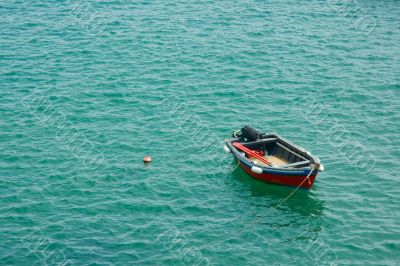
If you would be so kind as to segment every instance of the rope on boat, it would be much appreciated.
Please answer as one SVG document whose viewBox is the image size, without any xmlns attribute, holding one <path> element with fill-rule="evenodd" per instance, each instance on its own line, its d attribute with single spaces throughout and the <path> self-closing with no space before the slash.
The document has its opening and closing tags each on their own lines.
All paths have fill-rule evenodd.
<svg viewBox="0 0 400 266">
<path fill-rule="evenodd" d="M 311 182 L 310 177 L 313 172 L 314 171 L 316 167 L 315 166 L 313 167 L 312 168 L 310 172 L 307 176 L 308 177 L 306 177 L 310 186 L 311 186 Z"/>
<path fill-rule="evenodd" d="M 236 138 L 238 138 L 237 133 L 241 131 L 242 130 L 238 130 L 233 132 L 233 136 Z"/>
<path fill-rule="evenodd" d="M 274 207 L 276 208 L 283 204 L 285 202 L 303 185 L 306 180 L 308 180 L 309 184 L 311 185 L 310 177 L 313 172 L 314 172 L 315 168 L 315 166 L 313 166 L 310 172 L 302 182 L 297 186 L 295 190 L 290 193 L 287 197 Z"/>
</svg>

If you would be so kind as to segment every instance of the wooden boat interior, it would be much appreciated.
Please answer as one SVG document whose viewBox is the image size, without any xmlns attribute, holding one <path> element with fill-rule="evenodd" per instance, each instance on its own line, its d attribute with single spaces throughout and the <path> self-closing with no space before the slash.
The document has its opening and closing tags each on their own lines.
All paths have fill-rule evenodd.
<svg viewBox="0 0 400 266">
<path fill-rule="evenodd" d="M 298 168 L 307 166 L 310 164 L 310 160 L 304 156 L 300 155 L 296 148 L 285 144 L 285 143 L 280 142 L 278 138 L 268 138 L 250 142 L 242 142 L 241 144 L 250 149 L 258 152 L 262 152 L 264 156 L 272 165 L 268 165 L 255 158 L 249 158 L 257 165 L 270 167 L 287 168 Z"/>
</svg>

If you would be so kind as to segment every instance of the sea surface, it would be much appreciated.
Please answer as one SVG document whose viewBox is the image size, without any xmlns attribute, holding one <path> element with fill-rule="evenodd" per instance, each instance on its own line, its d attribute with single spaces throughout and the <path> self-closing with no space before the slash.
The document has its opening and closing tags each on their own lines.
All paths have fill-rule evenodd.
<svg viewBox="0 0 400 266">
<path fill-rule="evenodd" d="M 279 0 L 135 1 L 52 0 L 40 1 L 0 0 L 0 265 L 400 265 L 400 1 Z M 223 140 L 246 123 L 266 132 L 274 131 L 318 156 L 326 168 L 310 191 L 262 183 L 246 175 L 223 150 Z M 154 161 L 146 166 L 142 162 L 143 156 L 151 156 Z"/>
</svg>

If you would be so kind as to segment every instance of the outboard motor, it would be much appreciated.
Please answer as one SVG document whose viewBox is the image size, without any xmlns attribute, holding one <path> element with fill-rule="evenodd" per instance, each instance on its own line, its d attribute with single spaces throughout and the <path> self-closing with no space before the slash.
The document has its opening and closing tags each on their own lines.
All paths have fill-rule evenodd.
<svg viewBox="0 0 400 266">
<path fill-rule="evenodd" d="M 247 138 L 249 140 L 258 140 L 262 138 L 262 133 L 248 125 L 246 125 L 241 129 L 241 133 L 242 133 L 240 137 L 245 138 Z"/>
</svg>

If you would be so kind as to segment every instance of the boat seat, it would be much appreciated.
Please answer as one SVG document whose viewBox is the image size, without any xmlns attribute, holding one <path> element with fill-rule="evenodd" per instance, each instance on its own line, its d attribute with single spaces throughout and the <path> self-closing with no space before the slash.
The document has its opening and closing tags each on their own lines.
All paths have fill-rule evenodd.
<svg viewBox="0 0 400 266">
<path fill-rule="evenodd" d="M 283 165 L 287 165 L 288 163 L 289 162 L 285 160 L 272 155 L 268 156 L 265 156 L 265 157 L 273 166 L 278 167 L 282 166 Z M 271 165 L 267 165 L 267 164 L 255 158 L 250 158 L 251 161 L 255 162 L 256 165 L 264 166 L 268 167 L 272 167 L 271 166 Z"/>
<path fill-rule="evenodd" d="M 266 157 L 268 161 L 272 163 L 274 165 L 279 167 L 279 166 L 288 164 L 288 161 L 286 160 L 273 155 L 271 155 Z"/>
<path fill-rule="evenodd" d="M 250 158 L 251 162 L 252 161 L 257 165 L 265 167 L 271 167 L 271 165 L 269 165 L 263 162 L 258 159 L 254 158 Z"/>
</svg>

